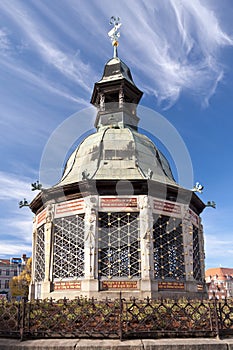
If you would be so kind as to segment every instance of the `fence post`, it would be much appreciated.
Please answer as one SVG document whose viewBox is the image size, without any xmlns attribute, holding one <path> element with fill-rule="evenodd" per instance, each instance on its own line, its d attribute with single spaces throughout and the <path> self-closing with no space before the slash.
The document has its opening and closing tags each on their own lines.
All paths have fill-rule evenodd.
<svg viewBox="0 0 233 350">
<path fill-rule="evenodd" d="M 122 297 L 122 293 L 120 290 L 119 305 L 119 335 L 121 342 L 123 337 L 122 322 L 123 311 L 123 307 L 122 303 L 123 303 Z"/>
<path fill-rule="evenodd" d="M 217 299 L 215 295 L 215 292 L 213 292 L 214 308 L 214 315 L 216 326 L 216 338 L 219 339 L 220 339 L 219 324 L 219 320 L 217 306 Z"/>
<path fill-rule="evenodd" d="M 24 339 L 24 334 L 25 324 L 26 310 L 26 306 L 27 298 L 25 297 L 23 297 L 22 308 L 21 324 L 20 331 L 20 341 L 23 341 Z"/>
</svg>

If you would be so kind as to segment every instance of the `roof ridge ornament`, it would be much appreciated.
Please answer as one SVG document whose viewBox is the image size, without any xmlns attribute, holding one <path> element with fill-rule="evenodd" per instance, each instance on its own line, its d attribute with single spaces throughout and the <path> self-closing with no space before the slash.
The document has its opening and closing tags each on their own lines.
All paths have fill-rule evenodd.
<svg viewBox="0 0 233 350">
<path fill-rule="evenodd" d="M 114 26 L 108 33 L 108 35 L 111 39 L 113 47 L 114 47 L 114 51 L 113 56 L 114 58 L 118 57 L 117 46 L 118 48 L 119 42 L 118 40 L 120 36 L 119 28 L 121 27 L 122 23 L 120 23 L 120 17 L 118 17 L 112 16 L 110 19 L 110 24 Z"/>
</svg>

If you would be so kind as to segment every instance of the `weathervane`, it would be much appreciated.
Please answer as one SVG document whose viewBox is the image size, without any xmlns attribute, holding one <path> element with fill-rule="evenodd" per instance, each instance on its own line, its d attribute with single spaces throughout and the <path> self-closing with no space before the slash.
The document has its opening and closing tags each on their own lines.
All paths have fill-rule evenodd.
<svg viewBox="0 0 233 350">
<path fill-rule="evenodd" d="M 112 44 L 114 48 L 114 54 L 113 56 L 114 58 L 118 56 L 117 52 L 117 48 L 119 44 L 118 40 L 120 36 L 119 28 L 121 27 L 122 23 L 120 23 L 120 17 L 118 17 L 112 16 L 110 19 L 110 24 L 114 26 L 108 33 L 108 36 L 111 38 Z"/>
</svg>

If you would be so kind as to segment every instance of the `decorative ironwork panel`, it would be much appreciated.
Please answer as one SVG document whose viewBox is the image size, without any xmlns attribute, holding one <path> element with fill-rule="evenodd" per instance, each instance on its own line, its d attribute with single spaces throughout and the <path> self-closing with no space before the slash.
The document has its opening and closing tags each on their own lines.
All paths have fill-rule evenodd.
<svg viewBox="0 0 233 350">
<path fill-rule="evenodd" d="M 200 253 L 199 234 L 199 228 L 193 225 L 193 276 L 196 281 L 203 281 L 201 270 Z"/>
<path fill-rule="evenodd" d="M 53 276 L 60 279 L 65 278 L 69 278 L 80 277 L 84 276 L 84 215 L 75 215 L 71 216 L 57 219 L 54 220 L 54 242 L 53 265 Z"/>
<path fill-rule="evenodd" d="M 144 338 L 179 337 L 191 337 L 216 336 L 218 333 L 218 321 L 215 315 L 216 308 L 213 303 L 200 301 L 170 300 L 165 301 L 161 300 L 151 300 L 147 297 L 146 301 L 138 301 L 134 299 L 130 301 L 125 301 L 123 305 L 123 313 L 124 317 L 123 330 L 123 336 L 128 338 L 132 337 L 144 339 Z"/>
<path fill-rule="evenodd" d="M 140 268 L 140 246 L 139 223 L 139 218 L 138 213 L 122 213 L 99 213 L 99 253 L 98 257 L 99 267 L 99 276 L 112 277 L 122 277 L 127 276 L 128 278 L 135 277 L 139 277 L 141 273 Z"/>
<path fill-rule="evenodd" d="M 45 233 L 45 229 L 44 224 L 37 229 L 36 241 L 35 264 L 35 280 L 36 282 L 43 281 L 45 277 Z"/>
<path fill-rule="evenodd" d="M 193 300 L 152 300 L 148 298 L 141 301 L 134 298 L 129 301 L 122 299 L 121 295 L 118 300 L 110 300 L 98 301 L 94 299 L 80 298 L 73 300 L 64 299 L 59 301 L 47 300 L 34 300 L 27 302 L 25 298 L 19 302 L 11 302 L 0 300 L 0 336 L 12 338 L 16 337 L 22 340 L 37 338 L 101 338 L 139 339 L 150 338 L 154 339 L 163 337 L 172 338 L 231 336 L 233 335 L 233 301 L 227 300 L 218 302 L 215 298 L 203 301 Z"/>
<path fill-rule="evenodd" d="M 223 301 L 218 302 L 218 317 L 220 321 L 220 326 L 221 334 L 226 335 L 233 335 L 233 300 L 231 299 L 228 300 L 226 299 Z"/>
<path fill-rule="evenodd" d="M 184 249 L 183 247 L 182 223 L 181 219 L 162 215 L 157 218 L 154 215 L 153 236 L 153 241 L 154 267 L 155 279 L 163 279 L 167 278 L 175 280 L 181 280 L 185 279 Z"/>
<path fill-rule="evenodd" d="M 1 301 L 0 299 L 0 336 L 8 336 L 12 337 L 17 336 L 17 333 L 19 333 L 20 327 L 20 311 L 22 311 L 20 308 L 20 303 L 16 302 L 9 302 L 6 300 L 2 299 Z"/>
</svg>

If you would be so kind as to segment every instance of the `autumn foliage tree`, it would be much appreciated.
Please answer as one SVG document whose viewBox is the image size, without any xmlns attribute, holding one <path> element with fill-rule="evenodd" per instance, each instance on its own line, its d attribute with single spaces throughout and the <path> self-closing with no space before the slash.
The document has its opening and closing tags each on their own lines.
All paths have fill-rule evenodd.
<svg viewBox="0 0 233 350">
<path fill-rule="evenodd" d="M 29 258 L 24 268 L 20 274 L 19 276 L 15 276 L 11 279 L 10 284 L 10 292 L 12 297 L 18 297 L 16 296 L 27 297 L 28 295 L 29 290 L 29 286 L 31 279 L 31 274 L 32 258 Z"/>
</svg>

